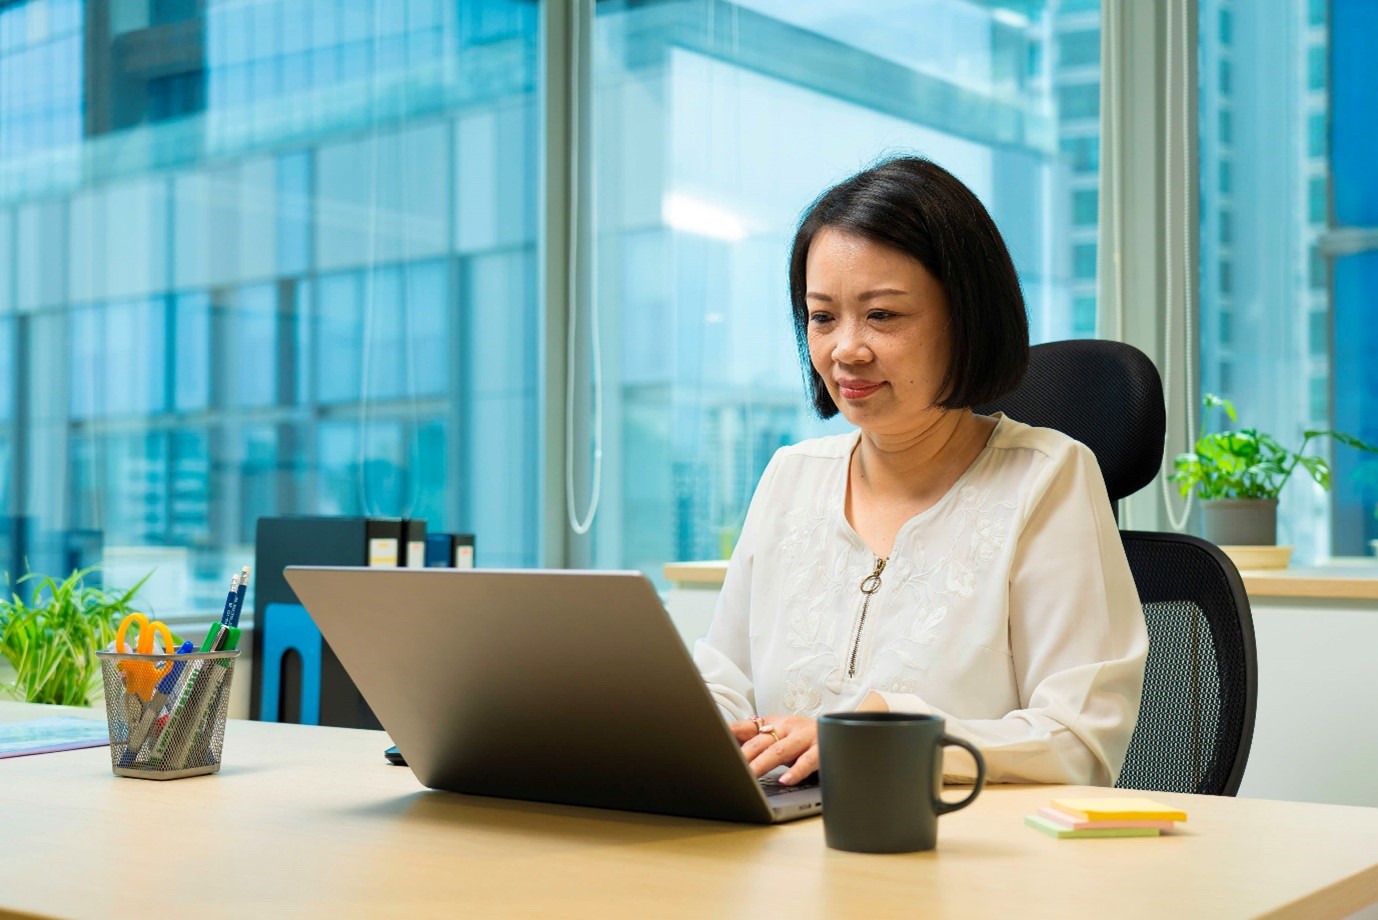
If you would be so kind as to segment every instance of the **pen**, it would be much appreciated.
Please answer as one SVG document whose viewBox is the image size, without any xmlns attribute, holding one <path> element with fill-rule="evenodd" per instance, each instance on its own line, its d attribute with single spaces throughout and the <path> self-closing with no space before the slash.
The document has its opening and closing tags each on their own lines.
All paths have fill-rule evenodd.
<svg viewBox="0 0 1378 920">
<path fill-rule="evenodd" d="M 249 579 L 250 570 L 249 566 L 244 566 L 239 576 L 239 582 L 235 597 L 231 620 L 225 625 L 237 627 L 243 607 Z"/>
<path fill-rule="evenodd" d="M 130 727 L 125 757 L 133 761 L 148 736 L 151 728 L 176 685 L 177 680 L 186 664 L 183 660 L 174 663 L 165 676 L 160 680 L 152 697 L 143 708 L 141 717 L 136 725 Z M 187 639 L 178 650 L 177 654 L 181 655 L 191 652 L 195 645 Z"/>
<path fill-rule="evenodd" d="M 235 625 L 236 614 L 235 607 L 237 599 L 243 597 L 239 592 L 240 576 L 237 574 L 232 577 L 220 622 L 227 626 Z"/>
</svg>

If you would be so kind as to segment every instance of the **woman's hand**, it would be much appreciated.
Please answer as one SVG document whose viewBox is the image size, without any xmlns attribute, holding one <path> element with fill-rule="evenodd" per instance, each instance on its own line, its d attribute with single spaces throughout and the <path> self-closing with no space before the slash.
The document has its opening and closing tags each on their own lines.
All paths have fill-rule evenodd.
<svg viewBox="0 0 1378 920">
<path fill-rule="evenodd" d="M 733 722 L 729 727 L 742 747 L 743 752 L 755 776 L 759 777 L 782 765 L 789 765 L 790 769 L 778 779 L 782 785 L 792 785 L 806 778 L 818 769 L 817 725 L 815 719 L 776 714 Z"/>
</svg>

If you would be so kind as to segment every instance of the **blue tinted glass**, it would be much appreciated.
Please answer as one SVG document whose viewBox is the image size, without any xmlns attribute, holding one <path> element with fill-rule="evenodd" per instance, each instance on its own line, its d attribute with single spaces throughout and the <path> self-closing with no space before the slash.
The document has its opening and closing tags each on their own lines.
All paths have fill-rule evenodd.
<svg viewBox="0 0 1378 920">
<path fill-rule="evenodd" d="M 0 367 L 11 368 L 16 367 L 14 333 L 15 322 L 12 318 L 0 316 Z M 15 376 L 8 373 L 0 373 L 0 427 L 13 420 L 15 400 Z M 6 506 L 0 502 L 0 515 Z"/>
<path fill-rule="evenodd" d="M 315 392 L 322 403 L 356 401 L 361 398 L 363 315 L 360 277 L 356 272 L 322 276 L 318 283 L 315 328 L 319 359 L 315 364 L 316 373 Z"/>
<path fill-rule="evenodd" d="M 170 538 L 174 541 L 205 545 L 212 538 L 211 515 L 211 441 L 208 431 L 204 429 L 179 428 L 170 435 L 169 443 L 172 480 L 169 515 Z"/>
<path fill-rule="evenodd" d="M 279 360 L 277 349 L 278 319 L 276 289 L 273 285 L 254 285 L 241 290 L 226 318 L 230 321 L 222 330 L 217 344 L 229 379 L 233 404 L 241 406 L 266 406 L 276 403 Z"/>
<path fill-rule="evenodd" d="M 278 159 L 277 211 L 278 271 L 284 275 L 293 275 L 305 272 L 309 268 L 311 233 L 310 223 L 311 187 L 311 159 L 306 153 L 295 153 Z"/>
<path fill-rule="evenodd" d="M 174 403 L 176 410 L 184 412 L 203 410 L 209 406 L 211 374 L 210 350 L 211 336 L 211 311 L 209 295 L 204 292 L 191 292 L 177 295 L 174 300 Z"/>
<path fill-rule="evenodd" d="M 758 478 L 776 447 L 846 427 L 813 419 L 804 401 L 788 303 L 784 258 L 800 214 L 825 187 L 891 153 L 924 153 L 965 181 L 992 213 L 1013 255 L 1037 338 L 1059 339 L 1095 333 L 1098 154 L 1100 140 L 1099 3 L 875 3 L 857 0 L 740 4 L 682 0 L 674 3 L 596 3 L 593 65 L 597 84 L 620 89 L 597 98 L 592 164 L 599 196 L 593 209 L 598 318 L 617 352 L 602 351 L 605 456 L 616 446 L 616 474 L 605 468 L 589 555 L 600 564 L 639 568 L 658 578 L 667 560 L 721 558 L 731 550 Z M 588 509 L 594 478 L 592 416 L 591 350 L 583 336 L 594 317 L 582 314 L 575 416 L 574 506 L 581 513 Z M 485 202 L 485 185 L 468 181 L 461 168 L 460 244 L 483 237 L 467 225 L 502 206 Z M 492 125 L 462 123 L 458 142 L 491 131 Z M 486 314 L 504 303 L 500 295 L 474 302 Z M 478 356 L 455 365 L 457 373 L 479 373 Z M 484 23 L 476 13 L 468 27 L 478 36 Z"/>
</svg>

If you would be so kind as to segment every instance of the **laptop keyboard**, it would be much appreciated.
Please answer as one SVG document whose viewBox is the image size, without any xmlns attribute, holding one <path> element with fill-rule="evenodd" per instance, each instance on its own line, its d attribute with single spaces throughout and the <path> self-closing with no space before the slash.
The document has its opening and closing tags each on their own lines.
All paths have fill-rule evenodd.
<svg viewBox="0 0 1378 920">
<path fill-rule="evenodd" d="M 810 789 L 819 786 L 819 775 L 815 773 L 802 781 L 792 785 L 783 785 L 778 782 L 778 778 L 772 777 L 761 778 L 759 781 L 763 791 L 768 796 L 777 795 L 800 790 Z"/>
</svg>

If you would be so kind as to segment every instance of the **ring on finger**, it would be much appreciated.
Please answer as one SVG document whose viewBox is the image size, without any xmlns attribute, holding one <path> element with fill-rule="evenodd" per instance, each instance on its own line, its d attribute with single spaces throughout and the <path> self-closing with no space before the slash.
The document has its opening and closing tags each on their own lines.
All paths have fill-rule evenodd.
<svg viewBox="0 0 1378 920">
<path fill-rule="evenodd" d="M 766 723 L 758 724 L 758 734 L 767 734 L 771 735 L 776 743 L 780 741 L 781 737 L 773 725 Z"/>
</svg>

